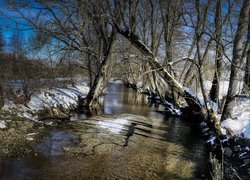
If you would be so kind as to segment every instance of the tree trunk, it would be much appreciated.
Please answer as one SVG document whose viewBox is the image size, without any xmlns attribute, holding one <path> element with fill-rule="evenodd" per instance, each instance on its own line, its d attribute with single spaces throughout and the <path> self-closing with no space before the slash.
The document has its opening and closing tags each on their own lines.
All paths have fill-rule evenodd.
<svg viewBox="0 0 250 180">
<path fill-rule="evenodd" d="M 115 39 L 113 34 L 110 38 L 110 42 L 107 49 L 106 50 L 103 55 L 104 58 L 100 64 L 99 70 L 98 71 L 96 75 L 93 83 L 91 87 L 90 86 L 90 90 L 85 98 L 81 100 L 80 98 L 79 102 L 79 108 L 84 107 L 92 107 L 98 104 L 98 99 L 103 93 L 104 88 L 105 88 L 108 81 L 107 69 L 109 65 L 109 61 L 111 53 L 114 43 Z"/>
<path fill-rule="evenodd" d="M 203 15 L 201 12 L 200 0 L 196 0 L 197 21 L 197 23 L 195 29 L 196 41 L 197 53 L 199 68 L 198 67 L 199 81 L 201 90 L 205 104 L 206 109 L 208 110 L 208 99 L 207 94 L 204 87 L 204 80 L 203 67 L 206 55 L 208 52 L 211 41 L 211 38 L 209 41 L 207 45 L 207 47 L 204 53 L 203 57 L 202 58 L 201 51 L 201 40 L 204 29 L 206 22 L 207 12 L 208 6 L 209 8 L 210 1 L 208 1 L 205 9 L 205 13 Z M 207 111 L 208 113 L 210 112 L 208 111 Z"/>
<path fill-rule="evenodd" d="M 216 29 L 215 31 L 216 41 L 217 39 L 216 45 L 215 70 L 212 85 L 209 96 L 211 100 L 218 103 L 219 101 L 219 85 L 221 76 L 222 60 L 223 54 L 221 46 L 222 44 L 222 27 L 221 8 L 221 0 L 217 0 L 217 5 L 216 9 L 215 22 Z"/>
<path fill-rule="evenodd" d="M 244 93 L 248 93 L 249 95 L 250 91 L 250 48 L 248 48 L 248 50 L 246 62 L 246 66 L 244 80 Z"/>
<path fill-rule="evenodd" d="M 0 84 L 0 111 L 1 109 L 4 105 L 4 101 L 3 90 L 2 86 Z"/>
<path fill-rule="evenodd" d="M 250 18 L 248 21 L 248 28 L 247 43 L 248 41 L 247 47 L 248 45 L 247 50 L 246 65 L 244 80 L 244 84 L 243 93 L 247 93 L 250 94 Z"/>
<path fill-rule="evenodd" d="M 88 63 L 87 61 L 88 65 L 87 63 L 88 69 L 88 75 L 89 81 L 89 85 L 91 88 L 93 84 L 93 80 L 92 73 L 93 73 L 92 70 L 91 63 L 91 59 L 89 54 L 87 54 Z"/>
<path fill-rule="evenodd" d="M 182 81 L 184 85 L 185 84 L 187 77 L 189 74 L 188 70 L 192 71 L 191 70 L 190 67 L 191 69 L 190 65 L 188 69 L 187 66 L 188 66 L 190 62 L 188 61 L 186 61 L 183 69 L 180 75 L 179 80 L 181 83 Z M 187 57 L 190 58 L 192 54 L 194 48 L 195 48 L 196 43 L 195 34 L 192 39 L 192 41 L 189 51 L 188 49 L 188 53 Z M 196 54 L 198 53 L 196 53 L 194 58 L 192 59 L 196 59 Z M 193 65 L 193 63 L 190 64 Z"/>
<path fill-rule="evenodd" d="M 224 109 L 222 115 L 221 119 L 222 121 L 228 118 L 231 118 L 235 99 L 236 94 L 237 96 L 239 82 L 240 74 L 240 69 L 237 67 L 240 67 L 242 63 L 242 57 L 244 49 L 244 40 L 245 42 L 244 33 L 246 32 L 247 28 L 247 24 L 249 16 L 250 5 L 250 1 L 248 0 L 244 0 L 241 10 L 239 18 L 238 25 L 235 38 L 234 41 L 233 58 L 231 66 L 231 70 L 229 86 L 227 97 Z"/>
</svg>

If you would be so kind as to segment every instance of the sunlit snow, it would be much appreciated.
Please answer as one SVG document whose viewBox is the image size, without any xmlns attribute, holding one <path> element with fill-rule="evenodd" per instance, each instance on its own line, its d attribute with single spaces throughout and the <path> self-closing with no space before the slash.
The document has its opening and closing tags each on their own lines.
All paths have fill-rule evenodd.
<svg viewBox="0 0 250 180">
<path fill-rule="evenodd" d="M 124 127 L 124 126 L 128 124 L 128 120 L 124 119 L 114 119 L 116 120 L 108 121 L 99 121 L 98 124 L 100 127 L 106 129 L 111 132 L 117 134 L 121 132 Z"/>
<path fill-rule="evenodd" d="M 221 124 L 222 128 L 224 131 L 225 133 L 226 129 L 229 129 L 233 134 L 234 135 L 239 135 L 243 134 L 244 137 L 250 139 L 250 100 L 248 99 L 240 99 L 236 100 L 236 103 L 233 109 L 232 118 L 234 119 L 229 119 L 231 118 L 224 120 Z"/>
</svg>

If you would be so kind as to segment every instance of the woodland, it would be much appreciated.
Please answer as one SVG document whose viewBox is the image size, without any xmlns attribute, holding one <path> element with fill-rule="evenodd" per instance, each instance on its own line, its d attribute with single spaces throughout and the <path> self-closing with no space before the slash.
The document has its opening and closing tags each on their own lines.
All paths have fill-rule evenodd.
<svg viewBox="0 0 250 180">
<path fill-rule="evenodd" d="M 55 119 L 68 120 L 72 112 L 77 113 L 89 111 L 96 112 L 102 105 L 102 97 L 109 93 L 106 88 L 109 83 L 119 81 L 128 88 L 132 88 L 138 94 L 145 94 L 153 105 L 164 107 L 164 115 L 182 117 L 199 124 L 201 131 L 209 134 L 205 139 L 208 148 L 212 179 L 244 179 L 249 176 L 250 112 L 250 0 L 59 0 L 3 0 L 1 4 L 0 19 L 1 28 L 0 39 L 0 103 L 2 126 L 6 124 L 4 119 L 11 110 L 12 103 L 16 109 L 25 108 L 26 113 L 34 110 L 31 115 L 38 115 L 40 121 L 46 119 Z M 70 84 L 77 89 L 79 84 L 84 84 L 83 91 L 78 94 L 75 101 L 68 103 L 57 99 L 56 103 L 63 105 L 52 107 L 42 104 L 38 106 L 34 99 L 42 89 L 65 88 Z M 245 157 L 240 165 L 245 168 L 244 172 L 240 171 L 237 163 L 241 156 Z M 59 113 L 53 113 L 56 108 Z M 234 150 L 240 145 L 240 150 Z"/>
</svg>

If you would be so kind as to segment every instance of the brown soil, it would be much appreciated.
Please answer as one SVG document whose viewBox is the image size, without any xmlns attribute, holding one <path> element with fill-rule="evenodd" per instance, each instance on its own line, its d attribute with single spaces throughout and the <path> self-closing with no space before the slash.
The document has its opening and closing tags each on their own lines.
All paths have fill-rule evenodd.
<svg viewBox="0 0 250 180">
<path fill-rule="evenodd" d="M 23 157 L 27 155 L 29 155 L 33 153 L 32 146 L 37 141 L 39 133 L 38 132 L 40 129 L 38 124 L 32 121 L 27 120 L 27 119 L 17 117 L 12 115 L 7 115 L 8 119 L 1 118 L 6 122 L 6 128 L 2 129 L 0 129 L 0 159 L 12 158 Z"/>
</svg>

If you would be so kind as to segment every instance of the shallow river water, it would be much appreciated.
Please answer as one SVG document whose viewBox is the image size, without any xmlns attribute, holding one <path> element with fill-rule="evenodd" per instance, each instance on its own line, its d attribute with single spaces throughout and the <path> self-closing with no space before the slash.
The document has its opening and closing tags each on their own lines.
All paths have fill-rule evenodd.
<svg viewBox="0 0 250 180">
<path fill-rule="evenodd" d="M 202 179 L 206 178 L 207 172 L 207 166 L 204 139 L 198 136 L 194 129 L 192 123 L 183 120 L 179 118 L 166 116 L 158 112 L 158 108 L 148 106 L 146 97 L 142 95 L 138 95 L 131 89 L 124 88 L 122 85 L 112 84 L 108 84 L 108 93 L 104 98 L 104 107 L 98 115 L 89 117 L 82 115 L 72 118 L 71 122 L 48 128 L 48 135 L 38 144 L 33 147 L 36 152 L 34 156 L 24 159 L 2 161 L 0 179 L 107 179 Z"/>
</svg>

